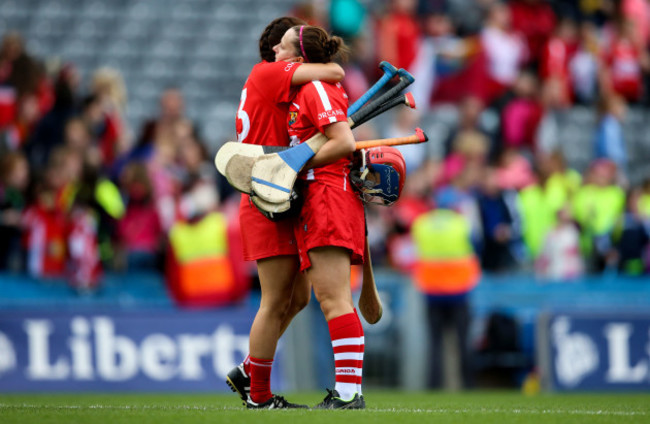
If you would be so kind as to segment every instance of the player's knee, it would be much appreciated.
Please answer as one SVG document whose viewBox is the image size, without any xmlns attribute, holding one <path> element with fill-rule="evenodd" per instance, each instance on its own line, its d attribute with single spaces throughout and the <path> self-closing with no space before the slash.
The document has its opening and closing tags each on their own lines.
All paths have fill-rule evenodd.
<svg viewBox="0 0 650 424">
<path fill-rule="evenodd" d="M 280 320 L 284 319 L 286 312 L 290 309 L 291 305 L 291 300 L 288 296 L 287 298 L 278 297 L 263 303 L 260 307 L 261 310 L 263 308 L 266 315 Z"/>
<path fill-rule="evenodd" d="M 291 307 L 296 313 L 300 311 L 306 307 L 309 303 L 311 295 L 311 290 L 302 290 L 294 292 L 292 299 Z"/>
</svg>

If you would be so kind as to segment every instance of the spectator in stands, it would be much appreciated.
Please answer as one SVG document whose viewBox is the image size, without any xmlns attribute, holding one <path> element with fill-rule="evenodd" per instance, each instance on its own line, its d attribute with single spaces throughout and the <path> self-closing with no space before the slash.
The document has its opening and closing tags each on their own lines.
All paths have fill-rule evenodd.
<svg viewBox="0 0 650 424">
<path fill-rule="evenodd" d="M 106 167 L 110 167 L 117 156 L 124 154 L 130 146 L 128 144 L 128 135 L 125 125 L 124 114 L 127 98 L 126 88 L 122 76 L 117 70 L 110 68 L 99 68 L 93 73 L 91 84 L 91 93 L 95 95 L 98 99 L 102 109 L 104 117 L 104 125 L 108 128 L 103 132 L 112 134 L 110 136 L 106 135 L 101 137 L 101 148 L 104 159 L 103 162 Z"/>
<path fill-rule="evenodd" d="M 522 216 L 523 236 L 531 259 L 537 259 L 541 252 L 547 235 L 556 225 L 560 210 L 572 204 L 573 199 L 580 187 L 581 181 L 580 175 L 567 167 L 561 152 L 557 151 L 549 155 L 539 155 L 537 158 L 538 178 L 536 182 L 521 189 L 519 195 L 519 202 Z"/>
<path fill-rule="evenodd" d="M 596 129 L 594 145 L 594 155 L 596 159 L 607 159 L 613 161 L 624 178 L 627 174 L 628 156 L 623 127 L 623 122 L 627 112 L 627 108 L 625 100 L 620 95 L 604 93 L 599 102 L 599 118 Z"/>
<path fill-rule="evenodd" d="M 541 278 L 556 281 L 565 281 L 575 279 L 580 277 L 584 274 L 585 270 L 584 262 L 580 250 L 580 236 L 578 227 L 572 219 L 570 209 L 566 207 L 559 210 L 557 214 L 557 221 L 553 228 L 549 231 L 545 238 L 541 251 L 535 262 L 535 267 L 536 275 Z"/>
<path fill-rule="evenodd" d="M 550 205 L 553 209 L 553 213 L 557 214 L 561 208 L 571 201 L 580 188 L 582 183 L 582 177 L 580 173 L 568 166 L 564 157 L 560 150 L 556 150 L 549 154 L 538 154 L 536 158 L 536 164 L 541 176 L 549 190 L 553 191 L 551 198 L 547 199 Z"/>
<path fill-rule="evenodd" d="M 474 164 L 478 166 L 482 166 L 486 163 L 489 151 L 489 142 L 486 136 L 481 132 L 469 130 L 458 132 L 452 142 L 452 153 L 447 158 L 445 162 L 445 171 L 449 171 L 449 165 L 454 164 L 455 158 L 460 158 L 462 164 Z"/>
<path fill-rule="evenodd" d="M 350 41 L 351 54 L 349 61 L 342 65 L 346 75 L 345 79 L 341 82 L 345 90 L 349 97 L 349 103 L 352 104 L 364 94 L 370 87 L 369 79 L 366 75 L 373 75 L 375 70 L 375 60 L 372 48 L 369 44 L 368 36 L 365 34 L 361 34 Z"/>
<path fill-rule="evenodd" d="M 63 143 L 65 126 L 69 119 L 76 115 L 79 102 L 79 93 L 80 77 L 77 70 L 73 65 L 67 64 L 62 67 L 57 76 L 54 87 L 54 104 L 52 108 L 37 124 L 25 148 L 31 166 L 37 169 L 41 169 L 45 167 L 48 161 L 51 150 Z"/>
<path fill-rule="evenodd" d="M 184 140 L 181 144 L 179 153 L 180 159 L 180 176 L 181 192 L 179 202 L 179 212 L 182 218 L 187 220 L 191 219 L 200 214 L 215 210 L 219 204 L 219 195 L 215 189 L 215 180 L 214 165 L 208 161 L 207 153 L 191 131 L 191 127 L 187 125 L 187 134 L 183 136 Z"/>
<path fill-rule="evenodd" d="M 184 99 L 181 91 L 176 88 L 169 88 L 162 93 L 160 99 L 160 111 L 159 116 L 148 121 L 143 125 L 141 133 L 138 139 L 137 147 L 144 147 L 163 139 L 174 139 L 175 129 L 177 123 L 185 119 L 185 110 Z"/>
<path fill-rule="evenodd" d="M 24 155 L 18 152 L 11 152 L 0 156 L 0 270 L 9 270 L 18 271 L 21 267 L 22 259 L 20 253 L 21 215 L 26 205 L 26 192 L 30 177 L 28 164 Z"/>
<path fill-rule="evenodd" d="M 16 110 L 15 116 L 12 122 L 7 125 L 0 133 L 0 154 L 4 151 L 8 150 L 13 151 L 20 149 L 27 141 L 41 116 L 39 110 L 38 99 L 35 94 L 26 94 L 17 99 Z"/>
<path fill-rule="evenodd" d="M 105 111 L 102 98 L 94 94 L 92 94 L 84 99 L 81 112 L 81 117 L 89 130 L 102 155 L 102 164 L 106 169 L 110 169 L 117 154 L 117 147 L 120 135 L 117 121 Z"/>
<path fill-rule="evenodd" d="M 604 159 L 599 159 L 592 164 L 585 179 L 585 183 L 578 191 L 573 200 L 573 214 L 581 229 L 581 246 L 583 253 L 589 257 L 593 269 L 599 272 L 616 267 L 616 258 L 612 245 L 612 235 L 616 224 L 623 214 L 625 207 L 625 192 L 617 182 L 617 167 L 614 162 Z"/>
<path fill-rule="evenodd" d="M 398 68 L 402 68 L 410 70 L 415 59 L 422 36 L 419 22 L 417 16 L 417 0 L 388 0 L 388 10 L 378 23 L 378 27 L 377 46 L 378 50 L 377 55 L 379 60 L 386 60 Z"/>
<path fill-rule="evenodd" d="M 84 163 L 89 164 L 95 167 L 101 167 L 102 163 L 102 156 L 98 146 L 94 143 L 94 139 L 91 134 L 90 130 L 81 117 L 74 117 L 67 121 L 64 131 L 64 142 L 65 146 L 80 153 L 84 159 Z"/>
<path fill-rule="evenodd" d="M 176 124 L 175 134 L 169 134 L 174 139 L 166 138 L 161 139 L 154 144 L 151 155 L 146 163 L 153 190 L 153 196 L 163 228 L 168 231 L 176 218 L 176 201 L 179 191 L 178 168 L 176 164 L 176 151 L 175 142 L 177 135 L 177 131 L 184 125 L 180 122 Z"/>
<path fill-rule="evenodd" d="M 133 162 L 125 167 L 120 177 L 120 185 L 126 199 L 126 211 L 123 218 L 117 223 L 117 241 L 121 254 L 125 256 L 125 265 L 127 269 L 154 268 L 156 263 L 156 258 L 162 247 L 163 229 L 156 206 L 152 184 L 148 174 L 147 168 L 143 163 Z"/>
<path fill-rule="evenodd" d="M 27 257 L 26 261 L 28 272 L 35 277 L 61 277 L 65 274 L 67 253 L 66 244 L 67 214 L 74 197 L 75 186 L 78 182 L 81 174 L 82 162 L 80 154 L 62 147 L 53 151 L 49 159 L 47 167 L 43 175 L 36 185 L 34 202 L 24 212 L 25 242 Z"/>
<path fill-rule="evenodd" d="M 66 248 L 67 252 L 66 271 L 68 283 L 79 293 L 87 293 L 95 291 L 99 288 L 102 271 L 99 237 L 99 218 L 94 208 L 95 200 L 94 186 L 87 184 L 82 184 L 77 192 L 68 217 L 68 226 L 66 230 Z"/>
<path fill-rule="evenodd" d="M 524 35 L 528 48 L 529 53 L 528 60 L 536 68 L 541 58 L 544 47 L 556 26 L 556 16 L 549 2 L 542 0 L 511 0 L 509 3 L 510 12 L 512 17 L 512 28 L 516 32 Z"/>
<path fill-rule="evenodd" d="M 646 219 L 650 219 L 650 178 L 647 178 L 641 185 L 641 190 L 639 201 L 639 210 L 641 215 Z"/>
<path fill-rule="evenodd" d="M 313 26 L 318 26 L 325 27 L 328 20 L 327 12 L 321 3 L 309 0 L 298 1 L 293 8 L 290 15 L 295 17 Z"/>
<path fill-rule="evenodd" d="M 513 87 L 514 98 L 507 103 L 503 109 L 501 122 L 504 148 L 512 148 L 522 151 L 526 151 L 530 156 L 535 150 L 535 135 L 543 113 L 542 108 L 538 100 L 538 93 L 539 89 L 537 77 L 529 72 L 522 72 L 518 77 Z"/>
<path fill-rule="evenodd" d="M 536 178 L 531 165 L 530 155 L 527 155 L 515 148 L 507 147 L 501 153 L 497 161 L 496 175 L 499 187 L 503 189 L 511 189 L 520 190 L 534 183 Z"/>
<path fill-rule="evenodd" d="M 580 40 L 577 49 L 570 62 L 569 66 L 574 98 L 578 102 L 582 104 L 592 104 L 596 99 L 598 87 L 599 73 L 599 67 L 602 67 L 601 62 L 600 46 L 596 26 L 589 22 L 583 22 L 580 26 Z"/>
<path fill-rule="evenodd" d="M 482 91 L 482 96 L 488 104 L 502 96 L 515 82 L 521 68 L 528 56 L 527 47 L 517 34 L 512 31 L 510 11 L 506 5 L 499 3 L 494 3 L 489 9 L 485 24 L 481 33 L 481 43 L 486 57 L 487 77 L 486 84 Z"/>
<path fill-rule="evenodd" d="M 644 215 L 640 209 L 642 192 L 639 188 L 635 188 L 628 193 L 626 201 L 626 208 L 624 213 L 617 224 L 614 234 L 616 254 L 619 272 L 628 275 L 640 275 L 650 273 L 650 217 Z"/>
<path fill-rule="evenodd" d="M 641 48 L 648 47 L 650 40 L 650 5 L 645 0 L 623 0 L 614 4 L 617 9 L 617 15 L 621 17 L 623 20 L 630 21 L 633 37 Z"/>
<path fill-rule="evenodd" d="M 433 187 L 440 175 L 441 167 L 439 162 L 434 159 L 429 159 L 416 170 L 411 173 L 407 179 L 399 201 L 390 208 L 383 208 L 376 212 L 383 212 L 383 216 L 379 216 L 380 222 L 370 219 L 368 220 L 369 224 L 375 224 L 374 230 L 380 233 L 385 232 L 388 228 L 388 235 L 384 234 L 384 240 L 380 241 L 385 248 L 388 256 L 388 265 L 400 271 L 408 273 L 412 272 L 416 260 L 411 232 L 411 227 L 416 218 L 434 208 L 432 197 Z M 369 230 L 369 240 L 378 241 L 375 233 L 371 238 Z M 373 263 L 376 258 L 373 251 Z M 375 263 L 381 263 L 378 259 Z M 387 228 L 386 223 L 390 224 Z"/>
<path fill-rule="evenodd" d="M 629 102 L 639 102 L 642 92 L 643 71 L 650 70 L 648 54 L 644 45 L 639 42 L 639 38 L 635 34 L 633 21 L 621 19 L 614 22 L 608 42 L 605 46 L 603 53 L 603 62 L 607 65 L 603 82 L 602 92 L 607 94 L 613 91 Z"/>
<path fill-rule="evenodd" d="M 498 184 L 497 174 L 495 168 L 486 168 L 481 181 L 480 193 L 478 197 L 478 203 L 480 211 L 483 231 L 484 247 L 481 256 L 481 263 L 483 270 L 497 272 L 511 270 L 524 261 L 526 254 L 522 236 L 521 220 L 518 202 L 518 196 L 515 190 L 501 190 Z"/>
<path fill-rule="evenodd" d="M 43 76 L 42 69 L 34 58 L 25 50 L 21 36 L 16 33 L 10 33 L 5 38 L 6 42 L 3 46 L 0 59 L 5 70 L 6 76 L 3 83 L 12 87 L 16 92 L 17 97 L 30 93 L 36 93 L 39 86 L 40 78 Z"/>
<path fill-rule="evenodd" d="M 471 76 L 468 63 L 474 59 L 479 49 L 476 37 L 461 38 L 455 35 L 452 20 L 445 14 L 437 13 L 427 15 L 424 19 L 424 36 L 418 48 L 411 72 L 416 79 L 411 87 L 418 109 L 423 114 L 427 112 L 433 97 L 440 83 L 444 86 L 437 95 L 445 100 L 453 100 L 460 99 L 471 92 L 472 88 L 467 81 Z"/>
<path fill-rule="evenodd" d="M 477 96 L 471 95 L 462 99 L 458 107 L 458 122 L 456 127 L 452 128 L 445 142 L 445 155 L 447 156 L 453 153 L 455 140 L 458 140 L 460 134 L 477 134 L 476 138 L 480 138 L 487 143 L 487 153 L 492 154 L 496 149 L 496 142 L 493 142 L 492 135 L 481 118 L 485 108 L 483 101 Z"/>
<path fill-rule="evenodd" d="M 0 44 L 0 85 L 6 84 L 12 72 L 14 63 L 25 51 L 23 38 L 18 32 L 10 31 L 5 34 Z"/>
<path fill-rule="evenodd" d="M 483 232 L 480 212 L 477 200 L 476 191 L 478 187 L 482 173 L 483 165 L 476 162 L 472 162 L 461 159 L 462 165 L 451 177 L 450 182 L 440 187 L 434 194 L 434 201 L 437 207 L 448 209 L 458 212 L 466 219 L 470 226 L 470 233 L 474 251 L 480 253 L 482 249 L 483 242 L 482 237 Z"/>
<path fill-rule="evenodd" d="M 572 95 L 573 91 L 570 78 L 569 65 L 577 49 L 577 30 L 575 22 L 570 19 L 562 18 L 558 23 L 552 35 L 547 41 L 541 50 L 540 63 L 540 74 L 542 82 L 553 81 L 559 86 L 561 95 L 562 104 L 568 105 L 572 103 Z"/>
<path fill-rule="evenodd" d="M 407 136 L 413 133 L 413 129 L 417 127 L 419 122 L 419 114 L 408 108 L 401 108 L 396 113 L 386 133 L 386 137 L 402 137 Z M 428 156 L 427 146 L 425 142 L 421 144 L 417 144 L 401 146 L 397 146 L 398 150 L 402 153 L 406 166 L 407 175 L 418 169 L 426 160 Z"/>
<path fill-rule="evenodd" d="M 541 115 L 533 136 L 534 138 L 534 154 L 548 155 L 560 149 L 560 128 L 559 119 L 569 106 L 564 100 L 563 89 L 558 79 L 548 79 L 541 88 L 539 96 L 539 103 L 541 107 Z"/>
<path fill-rule="evenodd" d="M 100 167 L 90 162 L 85 162 L 83 171 L 82 179 L 79 185 L 78 193 L 86 193 L 86 197 L 79 206 L 85 210 L 92 210 L 92 220 L 95 225 L 94 230 L 99 248 L 100 259 L 105 266 L 111 266 L 115 257 L 114 243 L 117 221 L 122 218 L 125 212 L 124 202 L 117 186 L 101 172 Z"/>
</svg>

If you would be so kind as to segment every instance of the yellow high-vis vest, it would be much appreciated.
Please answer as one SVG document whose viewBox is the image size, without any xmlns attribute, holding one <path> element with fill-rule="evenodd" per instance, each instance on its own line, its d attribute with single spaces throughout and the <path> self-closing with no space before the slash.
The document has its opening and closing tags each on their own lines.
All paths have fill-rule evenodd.
<svg viewBox="0 0 650 424">
<path fill-rule="evenodd" d="M 207 215 L 199 221 L 195 223 L 178 222 L 172 226 L 169 237 L 172 252 L 177 263 L 175 290 L 180 299 L 212 298 L 225 301 L 229 300 L 235 290 L 235 278 L 228 254 L 227 221 L 223 214 L 214 212 Z"/>
<path fill-rule="evenodd" d="M 417 258 L 414 270 L 414 281 L 417 288 L 425 294 L 434 295 L 458 295 L 467 293 L 473 289 L 479 281 L 481 273 L 480 266 L 472 247 L 470 239 L 470 226 L 465 217 L 455 211 L 444 209 L 437 209 L 421 215 L 414 221 L 411 231 L 415 247 Z"/>
</svg>

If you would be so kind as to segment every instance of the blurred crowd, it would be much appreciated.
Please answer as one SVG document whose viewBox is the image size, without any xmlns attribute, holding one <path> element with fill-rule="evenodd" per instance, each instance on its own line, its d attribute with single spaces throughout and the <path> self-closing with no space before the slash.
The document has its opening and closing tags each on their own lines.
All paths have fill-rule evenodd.
<svg viewBox="0 0 650 424">
<path fill-rule="evenodd" d="M 346 37 L 356 51 L 346 71 L 345 85 L 353 100 L 362 94 L 377 76 L 376 62 L 383 59 L 410 71 L 417 80 L 411 88 L 419 111 L 401 110 L 383 136 L 407 135 L 425 115 L 441 105 L 453 105 L 459 119 L 446 138 L 442 156 L 433 157 L 426 145 L 402 147 L 409 175 L 402 199 L 392 210 L 371 210 L 370 234 L 375 255 L 395 268 L 410 271 L 416 259 L 410 226 L 418 215 L 437 208 L 453 210 L 466 218 L 471 230 L 471 242 L 484 270 L 494 272 L 533 271 L 541 278 L 566 281 L 591 273 L 613 272 L 636 276 L 650 272 L 650 174 L 632 184 L 629 177 L 630 162 L 624 124 L 629 108 L 646 109 L 650 103 L 650 4 L 644 0 L 549 1 L 539 0 L 442 0 L 390 0 L 373 9 L 355 0 L 333 0 L 326 14 L 313 5 L 304 16 L 321 22 Z M 591 109 L 596 117 L 596 127 L 583 129 L 592 133 L 591 164 L 580 173 L 568 166 L 560 141 L 558 117 L 576 104 Z M 485 111 L 498 118 L 497 125 L 486 125 Z"/>
<path fill-rule="evenodd" d="M 418 215 L 439 208 L 455 210 L 470 224 L 472 244 L 484 270 L 493 272 L 533 270 L 543 278 L 566 280 L 594 272 L 614 271 L 634 275 L 650 273 L 650 175 L 644 184 L 630 185 L 623 121 L 628 106 L 643 108 L 650 104 L 649 70 L 650 10 L 646 0 L 543 1 L 539 0 L 389 0 L 378 4 L 348 0 L 300 2 L 292 13 L 344 37 L 353 49 L 352 61 L 346 65 L 345 86 L 353 102 L 377 79 L 377 63 L 383 59 L 410 71 L 417 80 L 412 88 L 419 110 L 398 112 L 383 137 L 411 132 L 423 115 L 442 104 L 452 105 L 459 117 L 445 144 L 444 155 L 434 158 L 424 146 L 403 148 L 409 177 L 401 200 L 392 208 L 369 208 L 368 223 L 374 263 L 408 271 L 414 260 L 411 225 Z M 118 69 L 100 68 L 82 78 L 72 62 L 54 68 L 28 51 L 19 33 L 5 33 L 0 48 L 0 271 L 26 272 L 36 277 L 64 277 L 82 291 L 99 286 L 104 270 L 166 270 L 170 235 L 176 225 L 198 222 L 215 210 L 224 215 L 235 229 L 238 197 L 217 173 L 195 123 L 186 117 L 182 91 L 171 87 L 160 94 L 159 114 L 131 129 L 126 121 L 127 89 Z M 589 105 L 599 117 L 593 138 L 593 162 L 582 175 L 568 166 L 558 144 L 557 116 L 575 104 Z M 498 130 L 487 129 L 480 117 L 488 109 L 499 116 Z M 371 137 L 373 126 L 360 127 L 358 138 Z"/>
<path fill-rule="evenodd" d="M 96 288 L 105 269 L 163 269 L 167 236 L 175 223 L 190 221 L 220 207 L 215 170 L 192 122 L 185 115 L 183 94 L 173 87 L 160 94 L 160 113 L 146 122 L 134 133 L 123 118 L 127 101 L 125 84 L 118 70 L 103 67 L 94 71 L 86 88 L 74 64 L 66 64 L 48 73 L 42 60 L 29 54 L 20 35 L 10 32 L 4 36 L 0 50 L 0 229 L 0 270 L 26 271 L 36 277 L 66 277 L 77 289 L 86 290 Z"/>
</svg>

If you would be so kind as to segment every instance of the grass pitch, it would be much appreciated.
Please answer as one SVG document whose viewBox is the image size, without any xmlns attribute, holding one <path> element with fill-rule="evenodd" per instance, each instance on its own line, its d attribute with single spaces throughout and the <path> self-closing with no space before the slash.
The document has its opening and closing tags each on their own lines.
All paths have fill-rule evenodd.
<svg viewBox="0 0 650 424">
<path fill-rule="evenodd" d="M 368 409 L 361 411 L 316 411 L 312 410 L 270 411 L 246 411 L 234 395 L 109 394 L 43 395 L 0 395 L 0 424 L 58 423 L 163 424 L 226 423 L 239 424 L 258 423 L 281 424 L 306 423 L 312 424 L 355 423 L 433 423 L 494 424 L 519 423 L 650 423 L 650 394 L 542 394 L 534 396 L 525 396 L 517 392 L 478 392 L 457 394 L 429 392 L 368 391 L 365 396 Z M 313 405 L 320 401 L 324 393 L 301 393 L 287 396 L 291 401 Z"/>
</svg>

